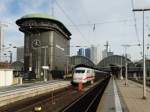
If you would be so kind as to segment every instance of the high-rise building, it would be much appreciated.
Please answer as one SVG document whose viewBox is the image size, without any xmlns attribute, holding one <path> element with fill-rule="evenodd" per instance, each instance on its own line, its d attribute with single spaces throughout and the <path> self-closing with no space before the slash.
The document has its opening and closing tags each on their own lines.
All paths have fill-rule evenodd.
<svg viewBox="0 0 150 112">
<path fill-rule="evenodd" d="M 20 47 L 17 47 L 17 61 L 25 62 L 24 61 L 24 46 Z"/>
<path fill-rule="evenodd" d="M 2 48 L 2 43 L 3 45 L 2 40 L 2 28 L 0 26 L 0 51 Z"/>
<path fill-rule="evenodd" d="M 91 56 L 91 49 L 90 48 L 86 48 L 85 51 L 85 57 L 89 58 L 90 60 Z"/>
<path fill-rule="evenodd" d="M 3 50 L 4 46 L 4 28 L 2 27 L 7 27 L 7 25 L 3 23 L 0 23 L 0 61 L 2 61 L 1 57 L 2 59 L 2 53 L 4 49 Z"/>
<path fill-rule="evenodd" d="M 99 63 L 102 59 L 102 49 L 100 48 L 102 48 L 99 44 L 97 47 L 97 62 Z"/>
<path fill-rule="evenodd" d="M 1 25 L 0 28 L 0 60 L 1 62 L 1 58 L 3 49 L 4 42 L 3 44 L 4 40 L 3 42 L 3 36 L 2 32 L 3 32 Z"/>
<path fill-rule="evenodd" d="M 85 56 L 84 53 L 84 48 L 80 48 L 77 54 L 80 56 Z"/>
<path fill-rule="evenodd" d="M 96 65 L 97 61 L 97 47 L 96 47 L 92 45 L 91 48 L 91 61 L 93 61 Z"/>
</svg>

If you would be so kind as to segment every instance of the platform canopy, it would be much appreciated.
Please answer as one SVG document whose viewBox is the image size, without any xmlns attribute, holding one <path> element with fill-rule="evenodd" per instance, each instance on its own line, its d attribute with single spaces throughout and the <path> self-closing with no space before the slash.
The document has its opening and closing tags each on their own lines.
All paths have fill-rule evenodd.
<svg viewBox="0 0 150 112">
<path fill-rule="evenodd" d="M 105 69 L 109 68 L 108 69 L 113 66 L 119 67 L 120 68 L 125 66 L 126 60 L 128 64 L 128 65 L 133 66 L 134 66 L 133 62 L 129 59 L 123 56 L 117 55 L 111 55 L 113 56 L 109 56 L 100 61 L 97 65 L 98 68 L 107 68 Z"/>
<path fill-rule="evenodd" d="M 79 65 L 83 65 L 93 67 L 95 67 L 95 64 L 88 58 L 84 56 L 74 56 L 70 57 L 70 63 L 72 67 L 78 66 Z"/>
</svg>

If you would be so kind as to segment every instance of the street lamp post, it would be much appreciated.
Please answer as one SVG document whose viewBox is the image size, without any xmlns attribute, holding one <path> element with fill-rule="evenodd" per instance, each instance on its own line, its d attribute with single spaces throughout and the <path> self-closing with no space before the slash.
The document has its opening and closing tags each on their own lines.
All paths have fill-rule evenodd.
<svg viewBox="0 0 150 112">
<path fill-rule="evenodd" d="M 146 11 L 150 11 L 150 9 L 133 9 L 133 11 L 142 11 L 143 15 L 143 99 L 146 99 L 146 70 L 145 57 L 145 44 L 144 31 L 144 12 Z"/>
</svg>

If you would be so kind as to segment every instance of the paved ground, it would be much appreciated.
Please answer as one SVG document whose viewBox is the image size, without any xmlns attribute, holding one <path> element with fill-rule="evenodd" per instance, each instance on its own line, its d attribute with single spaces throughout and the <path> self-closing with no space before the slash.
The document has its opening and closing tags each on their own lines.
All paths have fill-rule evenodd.
<svg viewBox="0 0 150 112">
<path fill-rule="evenodd" d="M 17 84 L 19 85 L 13 85 L 4 87 L 0 87 L 0 95 L 5 93 L 6 91 L 6 93 L 9 92 L 17 90 L 21 89 L 20 90 L 25 88 L 34 87 L 41 85 L 47 84 L 51 83 L 58 82 L 58 80 L 50 80 L 52 81 L 42 82 L 44 81 L 32 83 L 25 83 L 21 85 Z"/>
<path fill-rule="evenodd" d="M 129 111 L 130 112 L 150 112 L 150 90 L 148 87 L 147 90 L 147 98 L 146 100 L 142 99 L 143 95 L 143 89 L 141 84 L 136 83 L 132 81 L 128 81 L 128 86 L 125 86 L 124 83 L 125 83 L 124 80 L 117 80 L 117 83 L 119 90 L 121 94 L 119 95 L 121 99 L 122 98 L 123 99 Z"/>
<path fill-rule="evenodd" d="M 114 106 L 115 108 L 114 100 L 113 96 L 114 98 L 114 92 L 113 88 L 114 90 L 113 85 L 113 81 L 111 78 L 110 81 L 105 91 L 101 100 L 101 102 L 98 107 L 97 112 L 115 112 Z"/>
<path fill-rule="evenodd" d="M 114 80 L 112 77 L 103 95 L 100 103 L 98 107 L 97 112 L 150 112 L 150 88 L 147 87 L 147 95 L 146 99 L 143 99 L 143 87 L 142 85 L 135 82 L 129 80 L 127 86 L 125 86 L 125 81 L 123 80 Z"/>
<path fill-rule="evenodd" d="M 109 83 L 103 95 L 100 103 L 98 107 L 97 112 L 127 112 L 124 110 L 126 110 L 123 102 L 122 99 L 121 100 L 119 96 L 120 96 L 118 91 L 117 88 L 115 80 L 112 78 L 111 78 Z"/>
</svg>

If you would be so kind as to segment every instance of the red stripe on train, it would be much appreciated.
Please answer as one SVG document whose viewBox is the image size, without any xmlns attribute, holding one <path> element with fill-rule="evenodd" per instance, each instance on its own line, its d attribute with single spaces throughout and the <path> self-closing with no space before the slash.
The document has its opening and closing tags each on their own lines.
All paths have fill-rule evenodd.
<svg viewBox="0 0 150 112">
<path fill-rule="evenodd" d="M 82 80 L 85 80 L 89 78 L 94 78 L 94 76 L 88 76 L 90 77 L 86 77 Z"/>
</svg>

